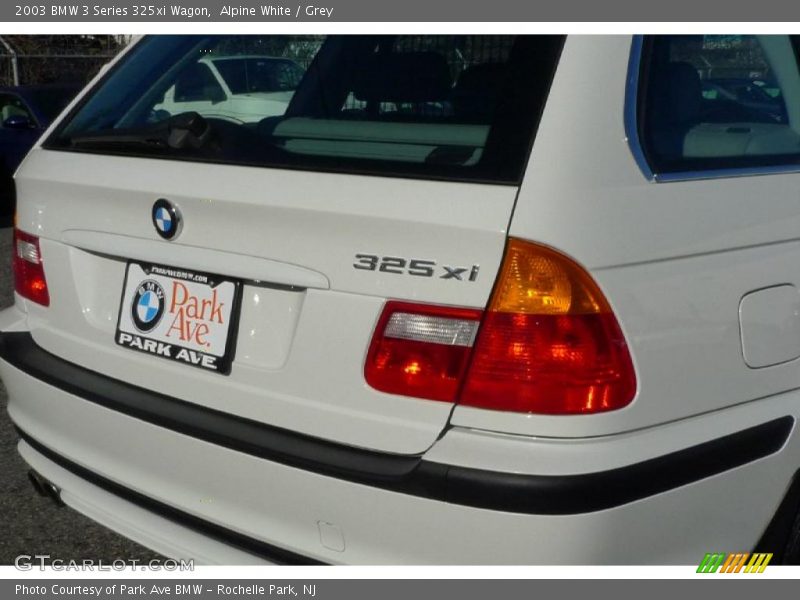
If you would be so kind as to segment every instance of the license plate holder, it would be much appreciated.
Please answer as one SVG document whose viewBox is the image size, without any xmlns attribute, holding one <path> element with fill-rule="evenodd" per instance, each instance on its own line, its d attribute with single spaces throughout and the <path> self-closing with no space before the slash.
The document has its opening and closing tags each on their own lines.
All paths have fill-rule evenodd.
<svg viewBox="0 0 800 600">
<path fill-rule="evenodd" d="M 233 361 L 241 298 L 241 281 L 232 278 L 186 269 L 133 261 L 127 262 L 114 342 L 123 347 L 228 376 Z"/>
</svg>

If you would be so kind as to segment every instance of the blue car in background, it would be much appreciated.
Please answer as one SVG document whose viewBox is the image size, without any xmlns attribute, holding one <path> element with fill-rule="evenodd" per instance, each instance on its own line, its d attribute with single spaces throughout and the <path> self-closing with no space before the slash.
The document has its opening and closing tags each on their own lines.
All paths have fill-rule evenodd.
<svg viewBox="0 0 800 600">
<path fill-rule="evenodd" d="M 17 167 L 39 137 L 54 119 L 83 86 L 79 84 L 64 84 L 61 83 L 12 87 L 0 87 L 0 220 L 8 220 L 14 211 L 15 197 L 13 181 L 12 177 Z"/>
</svg>

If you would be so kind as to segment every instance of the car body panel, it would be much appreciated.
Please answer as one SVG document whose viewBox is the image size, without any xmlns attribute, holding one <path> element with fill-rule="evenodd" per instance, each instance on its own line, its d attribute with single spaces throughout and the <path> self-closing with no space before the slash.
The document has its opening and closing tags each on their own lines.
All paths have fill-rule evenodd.
<svg viewBox="0 0 800 600">
<path fill-rule="evenodd" d="M 777 455 L 676 490 L 607 510 L 575 515 L 525 515 L 459 506 L 365 486 L 281 465 L 223 448 L 115 413 L 51 388 L 47 392 L 11 406 L 11 418 L 24 431 L 38 440 L 48 439 L 49 448 L 79 464 L 90 464 L 96 473 L 201 518 L 326 563 L 399 564 L 691 564 L 712 548 L 749 548 L 759 538 L 785 492 L 786 484 L 796 467 L 797 436 Z M 21 450 L 44 476 L 90 502 L 98 492 L 71 485 L 69 477 L 23 444 Z M 320 522 L 336 526 L 345 542 L 343 551 L 324 546 L 320 536 Z M 13 397 L 30 384 L 15 369 L 3 366 L 3 375 Z M 780 414 L 796 405 L 796 396 L 776 400 L 767 413 Z M 206 547 L 201 555 L 213 563 L 230 560 L 226 554 Z M 129 527 L 151 529 L 145 525 L 153 516 L 133 516 Z M 69 434 L 59 424 L 62 419 L 77 420 Z M 186 468 L 187 457 L 205 466 L 202 470 Z M 652 515 L 669 515 L 669 525 Z M 515 442 L 524 450 L 527 440 L 519 437 Z M 561 458 L 554 452 L 553 471 Z M 608 439 L 612 445 L 623 440 Z"/>
<path fill-rule="evenodd" d="M 502 255 L 515 190 L 510 187 L 323 174 L 312 180 L 304 172 L 57 152 L 36 149 L 18 172 L 17 187 L 27 199 L 18 212 L 18 227 L 39 233 L 53 301 L 51 308 L 29 307 L 31 328 L 38 344 L 62 357 L 146 387 L 153 385 L 155 375 L 177 397 L 342 443 L 401 453 L 417 453 L 429 448 L 446 424 L 452 405 L 379 393 L 365 384 L 362 366 L 373 328 L 386 297 L 482 307 L 488 299 Z M 126 260 L 136 260 L 242 278 L 245 282 L 245 306 L 238 329 L 239 346 L 231 377 L 197 372 L 155 357 L 141 356 L 114 344 L 114 333 Z M 364 252 L 384 257 L 413 252 L 407 258 L 431 258 L 443 265 L 480 265 L 481 273 L 474 282 L 427 277 L 354 269 L 355 255 Z M 150 219 L 151 207 L 158 198 L 167 198 L 179 206 L 185 222 L 180 236 L 170 243 L 160 239 Z M 99 253 L 98 239 L 115 250 Z M 276 311 L 264 314 L 265 302 Z M 148 174 L 143 188 L 140 172 Z M 239 394 L 225 392 L 234 386 Z"/>
<path fill-rule="evenodd" d="M 609 300 L 625 334 L 636 369 L 639 389 L 634 403 L 619 411 L 571 418 L 507 413 L 456 406 L 452 420 L 455 425 L 528 435 L 580 437 L 616 433 L 702 414 L 798 388 L 800 381 L 796 360 L 760 371 L 749 368 L 743 359 L 738 308 L 742 297 L 752 291 L 783 283 L 800 284 L 795 266 L 800 258 L 800 199 L 796 192 L 800 175 L 792 174 L 656 183 L 642 176 L 625 137 L 624 110 L 631 40 L 628 36 L 570 37 L 566 43 L 510 226 L 510 235 L 530 239 L 558 248 L 590 271 Z M 596 120 L 597 96 L 584 91 L 604 87 L 607 118 Z M 761 201 L 767 188 L 770 201 Z M 572 123 L 566 134 L 562 123 Z"/>
</svg>

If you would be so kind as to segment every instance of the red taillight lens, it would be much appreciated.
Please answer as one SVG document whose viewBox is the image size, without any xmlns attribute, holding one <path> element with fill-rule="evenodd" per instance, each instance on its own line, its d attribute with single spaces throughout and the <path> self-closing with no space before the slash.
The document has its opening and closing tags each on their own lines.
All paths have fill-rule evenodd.
<svg viewBox="0 0 800 600">
<path fill-rule="evenodd" d="M 443 401 L 454 402 L 464 374 L 481 317 L 482 311 L 477 310 L 432 306 L 388 301 L 379 320 L 366 358 L 365 375 L 367 383 L 376 389 L 389 393 Z"/>
<path fill-rule="evenodd" d="M 38 237 L 25 233 L 15 228 L 13 244 L 13 263 L 15 290 L 20 296 L 44 306 L 49 306 L 50 300 L 44 272 Z"/>
<path fill-rule="evenodd" d="M 365 374 L 367 382 L 376 389 L 395 394 L 459 403 L 463 405 L 496 410 L 559 415 L 597 413 L 621 408 L 631 403 L 636 393 L 636 380 L 630 354 L 618 323 L 599 287 L 582 267 L 564 255 L 536 244 L 511 238 L 487 312 L 389 301 L 382 313 L 367 356 Z"/>
<path fill-rule="evenodd" d="M 632 402 L 636 389 L 635 375 L 629 352 L 618 323 L 601 291 L 586 271 L 570 259 L 548 248 L 511 238 L 498 281 L 478 337 L 464 388 L 460 396 L 460 404 L 497 410 L 552 414 L 594 413 L 622 408 Z"/>
</svg>

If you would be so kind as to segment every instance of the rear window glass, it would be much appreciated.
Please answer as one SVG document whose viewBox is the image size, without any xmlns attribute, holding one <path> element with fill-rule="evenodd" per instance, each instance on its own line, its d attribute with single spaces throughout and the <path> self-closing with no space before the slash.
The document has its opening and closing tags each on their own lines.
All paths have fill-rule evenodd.
<svg viewBox="0 0 800 600">
<path fill-rule="evenodd" d="M 514 183 L 519 181 L 564 38 L 556 36 L 151 36 L 138 43 L 49 138 L 45 147 L 65 150 L 278 167 Z"/>
<path fill-rule="evenodd" d="M 648 159 L 654 171 L 661 173 L 746 168 L 797 163 L 800 158 L 800 76 L 797 59 L 797 40 L 792 36 L 761 35 L 668 35 L 647 37 L 644 45 L 639 112 L 640 135 Z"/>
</svg>

